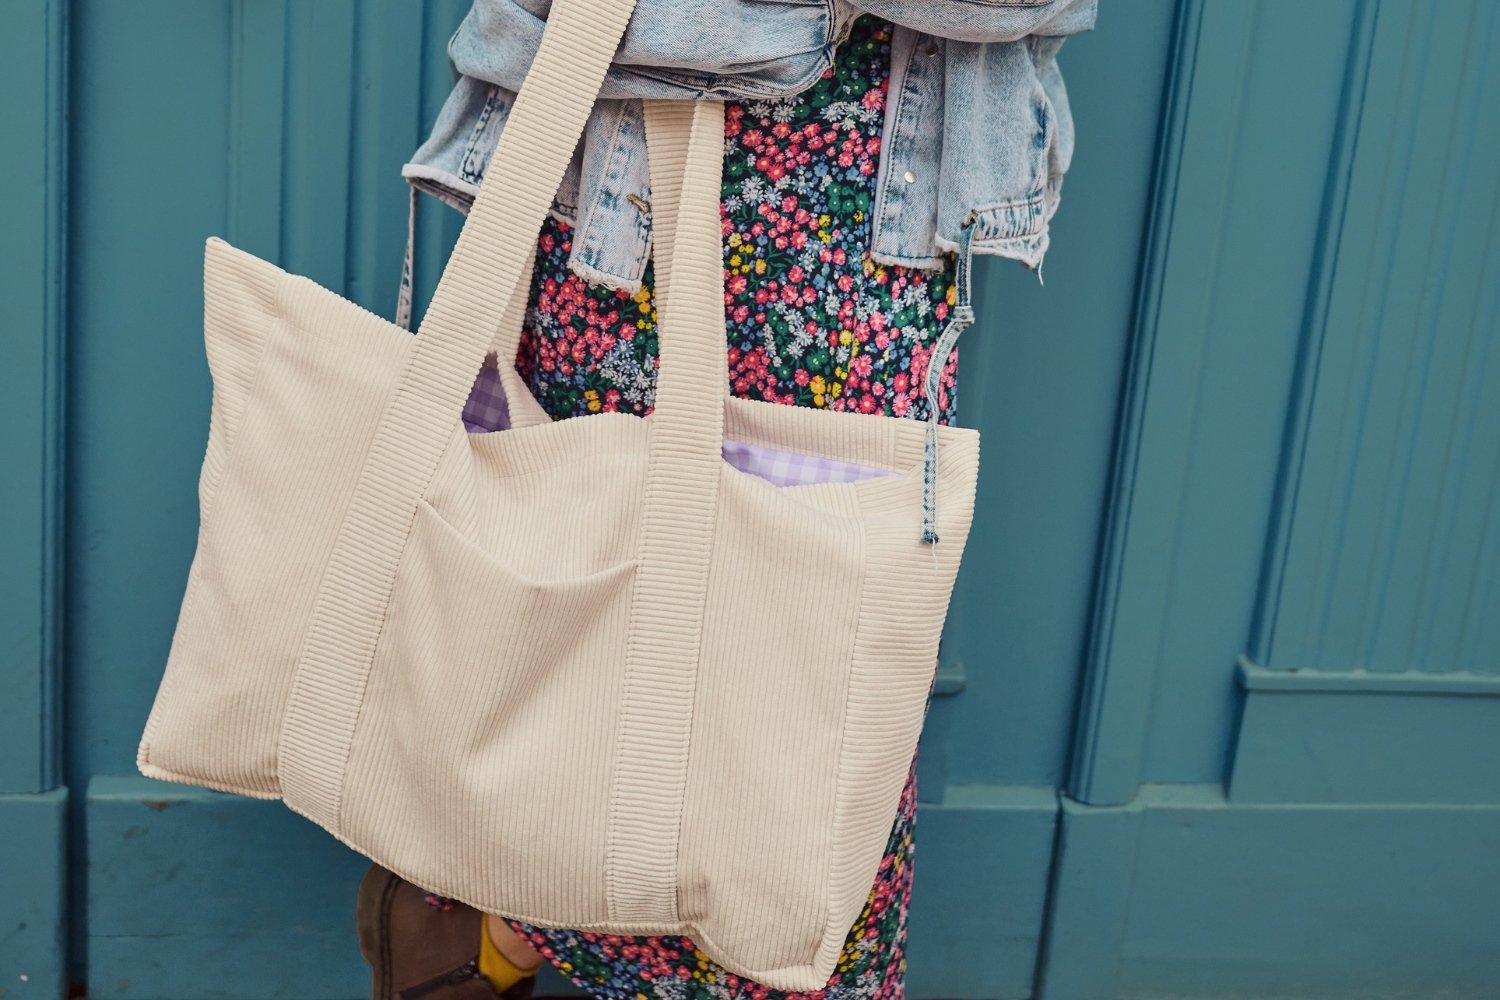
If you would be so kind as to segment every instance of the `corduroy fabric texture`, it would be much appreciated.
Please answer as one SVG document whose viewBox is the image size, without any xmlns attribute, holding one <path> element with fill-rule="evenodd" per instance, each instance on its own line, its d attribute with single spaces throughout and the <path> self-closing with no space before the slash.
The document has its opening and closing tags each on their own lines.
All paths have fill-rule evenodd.
<svg viewBox="0 0 1500 1000">
<path fill-rule="evenodd" d="M 504 364 L 511 429 L 472 436 L 460 420 L 465 398 L 497 328 L 504 357 L 513 357 L 535 235 L 629 12 L 629 0 L 557 0 L 540 53 L 417 337 L 316 285 L 214 239 L 207 245 L 205 335 L 215 394 L 200 486 L 201 528 L 168 664 L 137 753 L 145 775 L 283 801 L 356 849 L 426 889 L 535 924 L 635 934 L 688 934 L 724 968 L 784 990 L 824 985 L 876 871 L 920 731 L 941 629 L 973 510 L 979 439 L 975 431 L 942 426 L 940 545 L 921 543 L 924 428 L 907 421 L 731 398 L 724 367 L 719 199 L 723 108 L 717 101 L 648 103 L 661 363 L 656 410 L 648 418 L 609 413 L 553 423 Z M 779 487 L 722 459 L 724 439 L 885 469 L 885 477 Z M 789 641 L 767 649 L 758 622 L 774 620 Z M 537 801 L 535 787 L 569 787 L 568 796 Z"/>
</svg>

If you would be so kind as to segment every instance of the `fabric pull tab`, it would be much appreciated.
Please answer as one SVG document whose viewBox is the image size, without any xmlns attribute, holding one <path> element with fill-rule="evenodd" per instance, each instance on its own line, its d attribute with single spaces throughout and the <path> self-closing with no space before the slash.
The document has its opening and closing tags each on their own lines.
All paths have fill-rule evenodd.
<svg viewBox="0 0 1500 1000">
<path fill-rule="evenodd" d="M 406 245 L 400 279 L 400 284 L 394 322 L 403 329 L 410 331 L 413 300 L 413 270 L 415 227 L 415 219 L 419 194 L 415 186 L 409 185 L 410 196 L 408 217 Z"/>
<path fill-rule="evenodd" d="M 939 539 L 936 523 L 936 494 L 940 383 L 947 360 L 960 334 L 975 322 L 971 301 L 972 240 L 974 216 L 972 211 L 963 223 L 957 257 L 956 280 L 957 302 L 948 322 L 929 356 L 924 386 L 929 409 L 924 447 L 923 512 L 922 542 L 934 545 Z"/>
</svg>

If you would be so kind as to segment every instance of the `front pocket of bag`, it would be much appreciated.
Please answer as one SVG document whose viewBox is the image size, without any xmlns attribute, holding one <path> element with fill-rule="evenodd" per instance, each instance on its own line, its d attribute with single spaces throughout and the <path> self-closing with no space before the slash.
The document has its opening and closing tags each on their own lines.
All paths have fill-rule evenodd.
<svg viewBox="0 0 1500 1000">
<path fill-rule="evenodd" d="M 353 844 L 418 884 L 462 890 L 463 898 L 486 909 L 567 919 L 577 926 L 602 919 L 606 913 L 600 876 L 605 860 L 605 817 L 630 605 L 637 566 L 632 559 L 573 579 L 539 581 L 517 575 L 421 500 L 417 508 L 371 669 L 346 773 L 343 825 Z M 558 821 L 549 834 L 540 837 L 539 807 Z"/>
<path fill-rule="evenodd" d="M 590 607 L 632 576 L 638 561 L 631 559 L 574 576 L 543 579 L 523 574 L 487 551 L 446 520 L 429 501 L 420 497 L 397 585 L 399 590 L 406 576 L 414 572 L 424 576 L 433 592 L 461 585 L 466 593 L 490 593 L 491 599 L 508 601 L 512 609 L 531 617 L 547 618 L 575 626 L 589 614 Z M 533 542 L 537 545 L 567 546 L 588 544 L 581 539 L 562 536 Z"/>
<path fill-rule="evenodd" d="M 467 537 L 425 500 L 419 500 L 409 539 L 399 568 L 377 654 L 373 683 L 388 685 L 411 740 L 443 719 L 468 746 L 477 745 L 532 724 L 526 713 L 585 701 L 602 665 L 623 659 L 631 590 L 637 569 L 634 559 L 573 578 L 542 580 L 522 576 Z"/>
<path fill-rule="evenodd" d="M 403 688 L 402 702 L 428 704 L 435 710 L 462 692 L 463 706 L 451 705 L 454 710 L 483 713 L 494 721 L 513 713 L 518 706 L 554 684 L 571 685 L 563 674 L 576 667 L 623 655 L 630 592 L 638 564 L 632 559 L 574 577 L 542 580 L 520 574 L 470 539 L 424 499 L 419 500 L 407 546 L 400 565 L 380 643 L 377 666 L 399 674 L 391 680 Z"/>
</svg>

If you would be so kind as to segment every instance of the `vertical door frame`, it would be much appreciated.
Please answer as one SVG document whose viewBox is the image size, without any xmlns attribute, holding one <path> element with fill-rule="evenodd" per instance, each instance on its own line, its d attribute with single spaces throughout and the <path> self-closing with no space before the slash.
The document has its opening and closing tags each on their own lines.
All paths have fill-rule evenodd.
<svg viewBox="0 0 1500 1000">
<path fill-rule="evenodd" d="M 0 343 L 0 489 L 0 693 L 0 829 L 7 830 L 5 855 L 0 857 L 0 925 L 12 930 L 0 941 L 0 990 L 13 997 L 62 997 L 67 978 L 64 913 L 67 795 L 62 766 L 62 661 L 64 402 L 67 130 L 66 126 L 68 0 L 27 0 L 7 12 L 7 29 L 0 37 L 0 118 L 7 123 L 7 141 L 0 149 L 0 175 L 6 178 L 14 225 L 0 255 L 0 300 L 6 304 Z"/>
<path fill-rule="evenodd" d="M 1129 655 L 1122 640 L 1132 623 L 1152 618 L 1149 609 L 1122 607 L 1129 598 L 1165 601 L 1163 589 L 1140 583 L 1136 577 L 1161 572 L 1161 567 L 1134 551 L 1145 532 L 1143 512 L 1136 509 L 1140 456 L 1150 398 L 1151 372 L 1158 331 L 1169 306 L 1164 300 L 1168 256 L 1192 90 L 1198 59 L 1204 0 L 1179 0 L 1157 148 L 1151 217 L 1142 250 L 1135 313 L 1126 365 L 1106 517 L 1068 780 L 1063 792 L 1072 800 L 1093 805 L 1125 805 L 1135 798 L 1141 781 L 1156 663 L 1152 658 Z M 1171 512 L 1155 511 L 1156 528 L 1172 522 Z"/>
</svg>

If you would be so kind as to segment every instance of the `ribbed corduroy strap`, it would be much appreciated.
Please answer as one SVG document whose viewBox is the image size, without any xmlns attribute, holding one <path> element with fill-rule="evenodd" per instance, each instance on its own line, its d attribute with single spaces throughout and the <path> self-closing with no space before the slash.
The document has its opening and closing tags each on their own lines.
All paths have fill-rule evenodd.
<svg viewBox="0 0 1500 1000">
<path fill-rule="evenodd" d="M 720 454 L 727 382 L 719 203 L 723 153 L 723 106 L 720 102 L 647 101 L 645 107 L 653 208 L 655 294 L 660 351 L 656 404 L 650 421 L 650 449 L 643 502 L 639 571 L 633 593 L 622 702 L 612 770 L 607 867 L 609 919 L 644 924 L 677 921 L 678 844 L 685 796 L 695 690 L 722 458 Z"/>
<path fill-rule="evenodd" d="M 400 382 L 382 416 L 361 479 L 330 558 L 301 653 L 280 742 L 281 791 L 288 805 L 332 830 L 339 831 L 343 776 L 381 625 L 418 498 L 423 494 L 460 417 L 468 392 L 513 295 L 525 293 L 518 280 L 533 257 L 536 237 L 577 143 L 634 6 L 634 0 L 555 0 L 537 53 L 410 352 Z"/>
</svg>

